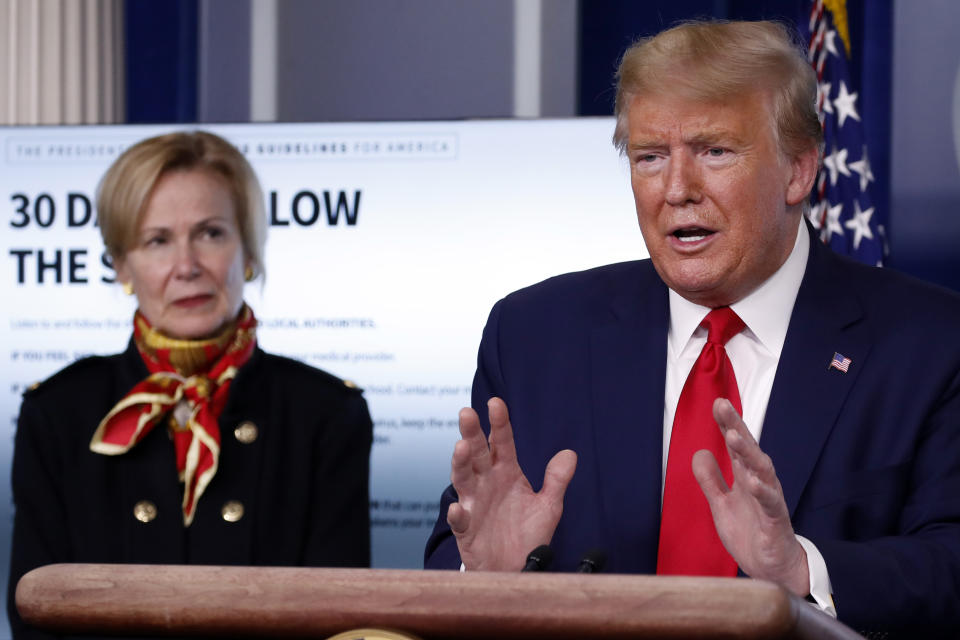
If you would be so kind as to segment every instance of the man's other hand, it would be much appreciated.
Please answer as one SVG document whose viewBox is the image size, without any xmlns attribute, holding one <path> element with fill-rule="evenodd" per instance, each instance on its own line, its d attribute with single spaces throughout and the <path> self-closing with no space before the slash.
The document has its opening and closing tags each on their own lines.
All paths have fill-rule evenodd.
<svg viewBox="0 0 960 640">
<path fill-rule="evenodd" d="M 717 398 L 713 406 L 713 414 L 723 434 L 731 460 L 734 480 L 732 487 L 728 487 L 712 454 L 705 450 L 698 451 L 693 457 L 693 471 L 709 503 L 714 522 L 721 541 L 744 573 L 754 578 L 772 581 L 803 597 L 809 593 L 809 575 L 806 554 L 794 533 L 780 483 L 771 460 L 760 448 L 729 401 Z"/>
</svg>

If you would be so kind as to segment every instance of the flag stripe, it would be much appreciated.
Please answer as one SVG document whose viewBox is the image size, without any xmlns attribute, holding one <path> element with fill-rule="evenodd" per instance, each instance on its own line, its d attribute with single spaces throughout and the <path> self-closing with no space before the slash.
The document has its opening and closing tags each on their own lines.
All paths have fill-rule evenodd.
<svg viewBox="0 0 960 640">
<path fill-rule="evenodd" d="M 834 9 L 825 8 L 822 0 L 812 0 L 809 23 L 800 25 L 806 28 L 806 40 L 809 44 L 808 58 L 817 73 L 819 85 L 817 107 L 825 138 L 824 162 L 811 197 L 810 221 L 819 231 L 821 240 L 834 250 L 868 264 L 882 266 L 886 256 L 886 211 L 877 211 L 872 194 L 874 182 L 858 101 L 860 92 L 852 83 L 850 69 L 858 52 L 848 49 L 835 27 Z M 847 18 L 843 14 L 837 21 L 845 23 Z"/>
</svg>

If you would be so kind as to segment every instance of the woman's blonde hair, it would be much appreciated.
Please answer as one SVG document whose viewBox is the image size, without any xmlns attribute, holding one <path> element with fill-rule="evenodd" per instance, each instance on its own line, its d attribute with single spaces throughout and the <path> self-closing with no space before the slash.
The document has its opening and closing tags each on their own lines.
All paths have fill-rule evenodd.
<svg viewBox="0 0 960 640">
<path fill-rule="evenodd" d="M 266 236 L 266 223 L 263 192 L 253 169 L 240 151 L 221 137 L 205 131 L 171 133 L 146 139 L 130 147 L 114 161 L 101 180 L 96 193 L 97 214 L 103 241 L 113 260 L 122 259 L 134 243 L 143 213 L 155 185 L 165 173 L 181 170 L 204 170 L 222 178 L 229 189 L 235 208 L 246 259 L 256 278 L 264 273 L 263 254 Z"/>
</svg>

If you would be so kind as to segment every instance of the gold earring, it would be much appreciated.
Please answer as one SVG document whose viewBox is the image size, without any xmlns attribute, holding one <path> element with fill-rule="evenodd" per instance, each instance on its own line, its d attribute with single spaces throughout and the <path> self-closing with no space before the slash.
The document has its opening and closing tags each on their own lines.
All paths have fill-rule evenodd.
<svg viewBox="0 0 960 640">
<path fill-rule="evenodd" d="M 248 282 L 252 281 L 254 278 L 254 270 L 250 265 L 246 265 L 244 273 L 245 281 Z"/>
<path fill-rule="evenodd" d="M 132 283 L 128 282 L 124 282 L 122 285 L 122 289 L 125 295 L 130 296 L 134 295 L 134 291 Z"/>
</svg>

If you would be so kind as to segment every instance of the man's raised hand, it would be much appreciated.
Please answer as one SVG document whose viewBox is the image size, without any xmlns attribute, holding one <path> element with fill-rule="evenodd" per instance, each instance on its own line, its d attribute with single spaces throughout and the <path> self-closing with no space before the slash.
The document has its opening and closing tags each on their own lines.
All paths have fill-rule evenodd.
<svg viewBox="0 0 960 640">
<path fill-rule="evenodd" d="M 693 471 L 709 503 L 715 526 L 722 542 L 744 573 L 754 578 L 772 581 L 801 596 L 809 594 L 809 573 L 806 554 L 794 533 L 782 489 L 771 460 L 761 449 L 732 405 L 725 399 L 717 399 L 713 406 L 713 414 L 723 434 L 731 460 L 734 479 L 733 486 L 728 487 L 712 454 L 705 450 L 698 451 L 693 458 Z"/>
<path fill-rule="evenodd" d="M 491 398 L 487 404 L 491 428 L 489 439 L 485 438 L 476 412 L 467 408 L 461 410 L 459 416 L 461 439 L 455 446 L 452 460 L 451 481 L 460 501 L 449 506 L 447 520 L 456 538 L 461 558 L 467 570 L 490 570 L 519 571 L 524 565 L 526 555 L 540 544 L 549 544 L 562 513 L 564 494 L 576 468 L 576 454 L 570 450 L 559 451 L 548 463 L 541 492 L 534 492 L 519 466 L 506 404 L 499 398 Z"/>
</svg>

